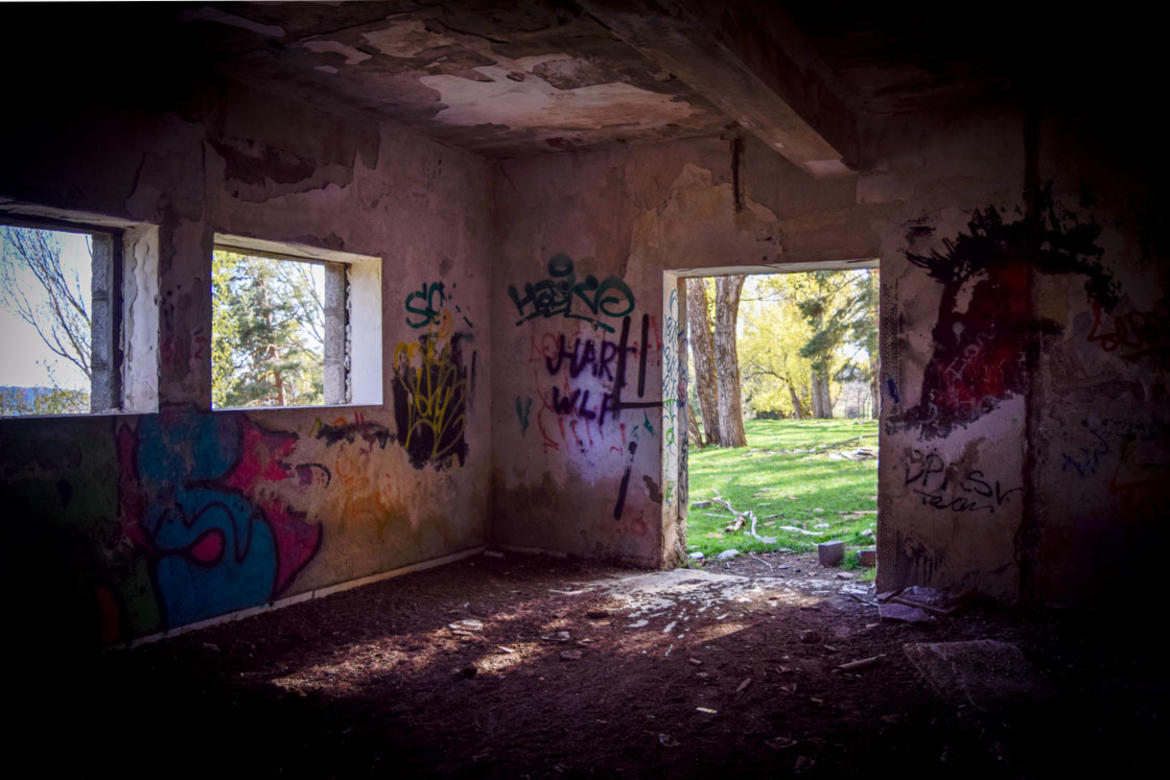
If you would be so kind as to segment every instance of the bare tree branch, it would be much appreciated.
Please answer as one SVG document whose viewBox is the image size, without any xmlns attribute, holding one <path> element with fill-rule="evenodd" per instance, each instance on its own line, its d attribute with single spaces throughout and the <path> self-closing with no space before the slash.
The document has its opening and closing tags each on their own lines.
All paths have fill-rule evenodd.
<svg viewBox="0 0 1170 780">
<path fill-rule="evenodd" d="M 70 273 L 62 263 L 61 247 L 53 231 L 7 226 L 0 228 L 0 247 L 3 251 L 0 261 L 0 301 L 36 330 L 40 338 L 51 352 L 75 365 L 87 378 L 91 378 L 91 320 L 85 295 L 76 272 Z M 27 271 L 35 283 L 32 290 L 26 289 L 27 277 L 22 271 Z M 92 259 L 92 245 L 87 237 L 86 246 Z"/>
</svg>

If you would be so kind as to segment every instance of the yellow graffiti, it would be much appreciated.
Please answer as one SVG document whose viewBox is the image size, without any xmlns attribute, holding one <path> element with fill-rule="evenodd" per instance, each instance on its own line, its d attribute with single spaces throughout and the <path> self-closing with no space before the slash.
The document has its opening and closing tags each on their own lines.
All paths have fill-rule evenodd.
<svg viewBox="0 0 1170 780">
<path fill-rule="evenodd" d="M 437 339 L 429 336 L 418 343 L 399 343 L 395 351 L 394 360 L 399 378 L 407 392 L 407 424 L 405 432 L 399 432 L 404 447 L 413 454 L 418 454 L 428 461 L 440 461 L 454 455 L 463 443 L 463 434 L 466 427 L 465 409 L 469 383 L 466 371 L 456 364 L 449 347 L 437 352 L 435 346 Z M 417 453 L 418 442 L 426 440 L 428 431 L 431 444 L 429 453 Z"/>
</svg>

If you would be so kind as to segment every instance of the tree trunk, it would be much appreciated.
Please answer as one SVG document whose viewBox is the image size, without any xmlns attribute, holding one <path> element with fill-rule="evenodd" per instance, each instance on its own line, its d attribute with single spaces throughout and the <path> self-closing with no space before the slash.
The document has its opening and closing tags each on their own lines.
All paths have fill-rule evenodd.
<svg viewBox="0 0 1170 780">
<path fill-rule="evenodd" d="M 869 384 L 869 391 L 871 404 L 870 407 L 870 417 L 875 419 L 879 417 L 880 411 L 880 394 L 878 386 L 878 368 L 875 366 L 871 368 L 872 378 Z"/>
<path fill-rule="evenodd" d="M 746 435 L 743 423 L 741 396 L 741 383 L 737 350 L 737 324 L 739 300 L 745 277 L 741 275 L 716 278 L 716 324 L 714 338 L 718 392 L 718 414 L 720 430 L 723 438 L 722 447 L 746 447 Z"/>
<path fill-rule="evenodd" d="M 807 411 L 795 389 L 791 383 L 786 381 L 787 386 L 794 411 L 794 417 L 799 420 L 803 420 L 807 415 Z"/>
<path fill-rule="evenodd" d="M 827 370 L 814 366 L 812 374 L 812 389 L 813 417 L 817 419 L 828 419 L 832 417 L 832 406 L 830 396 L 830 381 Z"/>
<path fill-rule="evenodd" d="M 699 402 L 707 445 L 722 446 L 723 441 L 718 416 L 718 390 L 712 333 L 707 304 L 706 283 L 704 279 L 691 278 L 687 280 L 687 318 L 691 350 L 695 365 L 695 387 Z"/>
<path fill-rule="evenodd" d="M 693 404 L 687 404 L 688 427 L 688 440 L 697 448 L 701 448 L 705 446 L 700 430 L 697 418 L 696 417 Z"/>
</svg>

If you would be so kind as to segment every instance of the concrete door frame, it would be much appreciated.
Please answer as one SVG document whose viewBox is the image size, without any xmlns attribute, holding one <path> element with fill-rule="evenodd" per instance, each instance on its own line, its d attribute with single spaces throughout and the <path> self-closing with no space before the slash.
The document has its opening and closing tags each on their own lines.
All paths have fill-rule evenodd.
<svg viewBox="0 0 1170 780">
<path fill-rule="evenodd" d="M 688 348 L 685 287 L 687 278 L 722 276 L 736 274 L 748 275 L 794 273 L 823 270 L 841 270 L 876 269 L 881 274 L 881 258 L 848 260 L 780 263 L 766 265 L 736 266 L 664 270 L 662 278 L 662 303 L 663 343 L 661 359 L 662 393 L 662 418 L 660 438 L 662 499 L 660 566 L 668 568 L 681 564 L 686 558 L 686 524 L 688 501 L 688 454 L 686 404 L 687 400 Z M 877 321 L 879 346 L 884 343 L 881 297 L 879 293 Z M 879 478 L 877 487 L 879 512 L 876 523 L 881 524 L 881 482 Z M 882 430 L 879 424 L 879 454 L 881 450 Z"/>
</svg>

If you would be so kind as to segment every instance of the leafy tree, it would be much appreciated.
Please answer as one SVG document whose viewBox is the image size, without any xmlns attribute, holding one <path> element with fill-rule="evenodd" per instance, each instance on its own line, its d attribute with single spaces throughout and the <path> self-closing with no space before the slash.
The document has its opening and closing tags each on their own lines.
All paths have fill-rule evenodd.
<svg viewBox="0 0 1170 780">
<path fill-rule="evenodd" d="M 808 360 L 800 356 L 799 352 L 811 334 L 784 282 L 792 276 L 754 277 L 747 292 L 750 300 L 745 301 L 743 330 L 740 337 L 739 350 L 743 372 L 745 403 L 757 414 L 803 419 L 811 416 L 811 368 Z"/>
<path fill-rule="evenodd" d="M 832 418 L 831 382 L 860 380 L 875 384 L 872 391 L 876 393 L 877 356 L 876 281 L 868 271 L 854 272 L 817 271 L 806 274 L 800 287 L 803 294 L 796 304 L 813 332 L 799 354 L 812 362 L 813 413 L 816 418 Z M 866 351 L 869 357 L 864 364 L 857 361 L 857 355 Z M 838 351 L 845 346 L 853 347 L 844 359 Z"/>
<path fill-rule="evenodd" d="M 0 304 L 30 325 L 50 352 L 75 367 L 85 378 L 87 386 L 91 376 L 91 330 L 90 293 L 83 285 L 76 268 L 71 268 L 62 260 L 62 248 L 59 231 L 3 225 L 0 229 Z M 89 412 L 89 393 L 85 390 L 60 387 L 52 360 L 44 363 L 53 386 L 48 388 L 6 388 L 0 399 L 0 414 L 53 414 Z M 89 259 L 92 263 L 92 244 L 87 235 L 86 243 Z"/>
<path fill-rule="evenodd" d="M 216 250 L 212 270 L 213 311 L 212 316 L 212 403 L 218 407 L 307 405 L 323 403 L 323 311 L 310 264 Z"/>
<path fill-rule="evenodd" d="M 839 396 L 842 382 L 866 381 L 876 411 L 877 371 L 877 275 L 873 271 L 824 272 L 772 275 L 753 279 L 748 291 L 741 345 L 745 387 L 749 405 L 755 412 L 798 417 L 831 417 L 835 397 Z"/>
</svg>

